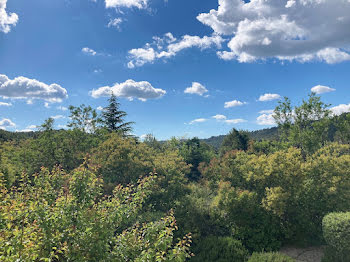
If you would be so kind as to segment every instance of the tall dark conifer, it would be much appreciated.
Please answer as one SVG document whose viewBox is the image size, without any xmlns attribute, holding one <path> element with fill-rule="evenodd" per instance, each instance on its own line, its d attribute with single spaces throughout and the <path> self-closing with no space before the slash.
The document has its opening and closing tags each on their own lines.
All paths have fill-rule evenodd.
<svg viewBox="0 0 350 262">
<path fill-rule="evenodd" d="M 102 116 L 102 121 L 107 129 L 111 132 L 119 132 L 123 134 L 124 135 L 126 135 L 132 131 L 132 127 L 130 126 L 134 123 L 132 122 L 124 122 L 124 117 L 126 117 L 127 113 L 123 111 L 119 110 L 120 105 L 117 101 L 116 97 L 112 92 L 111 96 L 108 101 L 109 105 L 103 109 Z"/>
</svg>

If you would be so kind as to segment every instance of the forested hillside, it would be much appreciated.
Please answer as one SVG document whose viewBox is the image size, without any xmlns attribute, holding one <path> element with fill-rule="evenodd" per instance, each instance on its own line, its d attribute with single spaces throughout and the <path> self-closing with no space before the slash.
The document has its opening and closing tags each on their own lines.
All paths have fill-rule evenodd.
<svg viewBox="0 0 350 262">
<path fill-rule="evenodd" d="M 285 245 L 300 246 L 327 245 L 324 261 L 350 261 L 350 232 L 350 113 L 334 117 L 328 107 L 313 93 L 299 106 L 291 108 L 289 99 L 281 101 L 275 110 L 274 118 L 279 127 L 252 132 L 241 131 L 233 129 L 229 134 L 204 140 L 196 138 L 181 140 L 174 138 L 161 144 L 150 134 L 142 141 L 132 136 L 132 122 L 125 122 L 126 112 L 122 111 L 116 97 L 112 95 L 106 108 L 99 114 L 92 107 L 83 105 L 70 107 L 70 121 L 68 130 L 54 130 L 54 119 L 47 119 L 35 133 L 11 133 L 0 130 L 0 261 L 192 261 L 196 262 L 233 261 L 295 261 L 277 252 Z"/>
</svg>

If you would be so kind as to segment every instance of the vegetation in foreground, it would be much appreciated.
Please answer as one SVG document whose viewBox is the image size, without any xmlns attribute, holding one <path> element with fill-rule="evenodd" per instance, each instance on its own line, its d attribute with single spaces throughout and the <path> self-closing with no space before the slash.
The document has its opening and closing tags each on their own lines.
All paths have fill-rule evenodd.
<svg viewBox="0 0 350 262">
<path fill-rule="evenodd" d="M 293 107 L 288 99 L 281 102 L 275 110 L 275 119 L 278 124 L 277 133 L 272 140 L 254 140 L 248 132 L 233 130 L 227 135 L 219 148 L 215 148 L 196 138 L 185 140 L 174 138 L 161 144 L 151 134 L 142 142 L 131 135 L 132 123 L 123 121 L 127 113 L 120 110 L 116 99 L 113 95 L 100 117 L 90 106 L 70 107 L 71 119 L 68 130 L 53 130 L 53 119 L 49 119 L 40 127 L 40 131 L 26 135 L 22 134 L 1 133 L 0 149 L 0 261 L 231 261 L 294 261 L 276 252 L 284 245 L 328 245 L 324 261 L 349 261 L 349 251 L 350 171 L 350 115 L 332 116 L 328 108 L 314 93 L 299 106 Z"/>
</svg>

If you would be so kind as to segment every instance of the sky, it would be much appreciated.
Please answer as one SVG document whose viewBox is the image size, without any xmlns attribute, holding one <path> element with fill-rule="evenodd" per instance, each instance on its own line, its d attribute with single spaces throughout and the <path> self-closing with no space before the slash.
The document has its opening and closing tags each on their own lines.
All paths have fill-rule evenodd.
<svg viewBox="0 0 350 262">
<path fill-rule="evenodd" d="M 350 111 L 350 0 L 141 0 L 0 0 L 0 128 L 11 131 L 31 131 L 50 117 L 55 118 L 55 128 L 65 128 L 69 120 L 69 105 L 89 105 L 99 111 L 107 105 L 108 96 L 113 92 L 117 96 L 123 110 L 128 114 L 126 121 L 134 121 L 134 134 L 141 137 L 146 134 L 152 134 L 158 139 L 163 140 L 172 137 L 196 137 L 204 138 L 228 133 L 232 129 L 256 130 L 273 126 L 273 109 L 284 96 L 289 97 L 296 106 L 311 92 L 319 94 L 324 102 L 329 103 L 334 114 L 339 114 Z"/>
</svg>

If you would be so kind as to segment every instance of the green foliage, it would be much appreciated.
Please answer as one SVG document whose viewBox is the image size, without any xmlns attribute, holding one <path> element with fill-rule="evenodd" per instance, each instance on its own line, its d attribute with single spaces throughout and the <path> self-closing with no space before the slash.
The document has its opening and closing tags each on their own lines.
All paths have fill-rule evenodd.
<svg viewBox="0 0 350 262">
<path fill-rule="evenodd" d="M 326 259 L 330 260 L 333 256 L 336 260 L 341 262 L 350 260 L 350 213 L 348 212 L 346 213 L 331 213 L 325 216 L 323 220 L 323 234 L 325 239 L 327 243 L 330 247 L 326 253 Z"/>
<path fill-rule="evenodd" d="M 274 252 L 270 252 L 266 253 L 253 253 L 251 257 L 249 258 L 248 262 L 294 262 L 295 260 L 286 255 L 280 253 Z"/>
<path fill-rule="evenodd" d="M 192 138 L 194 139 L 187 140 L 179 143 L 179 152 L 182 157 L 183 157 L 187 164 L 191 165 L 191 170 L 189 174 L 188 175 L 189 180 L 192 181 L 197 181 L 199 180 L 201 175 L 199 171 L 199 167 L 202 162 L 204 162 L 209 163 L 211 158 L 214 156 L 214 152 L 212 148 L 210 148 L 207 144 L 203 143 L 197 138 Z"/>
<path fill-rule="evenodd" d="M 349 181 L 350 175 L 350 145 L 340 145 L 335 142 L 322 148 L 312 155 L 304 159 L 301 149 L 291 148 L 266 155 L 262 154 L 256 155 L 245 152 L 230 152 L 218 159 L 214 158 L 209 164 L 200 166 L 203 178 L 208 180 L 210 187 L 218 191 L 219 209 L 223 209 L 223 215 L 228 217 L 231 213 L 236 216 L 228 220 L 233 224 L 240 220 L 238 216 L 242 215 L 242 221 L 247 217 L 255 217 L 263 223 L 262 228 L 266 227 L 267 233 L 266 239 L 273 236 L 277 239 L 281 239 L 278 232 L 280 229 L 286 241 L 301 242 L 305 243 L 309 241 L 322 241 L 322 217 L 330 212 L 339 211 L 345 211 L 350 209 L 350 185 Z M 250 205 L 243 202 L 241 211 L 239 204 L 235 211 L 235 204 L 241 202 L 229 202 L 240 200 L 238 192 L 247 198 L 242 198 L 250 201 L 256 209 L 263 208 L 264 212 L 257 212 L 257 216 L 245 212 Z M 249 223 L 237 225 L 237 227 L 246 232 L 253 232 L 257 225 L 253 222 L 250 226 Z M 269 220 L 263 220 L 267 217 L 274 220 L 274 224 Z M 249 237 L 251 242 L 257 236 Z M 274 231 L 268 230 L 270 224 Z M 225 183 L 219 181 L 229 182 L 229 186 Z M 222 198 L 228 194 L 232 196 Z M 223 200 L 228 201 L 225 205 Z"/>
<path fill-rule="evenodd" d="M 249 153 L 258 154 L 266 154 L 266 155 L 289 148 L 288 143 L 284 143 L 280 141 L 272 140 L 262 140 L 260 141 L 252 141 L 250 142 L 248 151 Z"/>
<path fill-rule="evenodd" d="M 247 132 L 241 131 L 239 131 L 233 128 L 230 132 L 224 139 L 220 150 L 221 154 L 224 154 L 229 151 L 236 150 L 241 150 L 246 151 L 248 148 L 249 137 Z"/>
<path fill-rule="evenodd" d="M 69 106 L 70 113 L 71 113 L 70 117 L 70 121 L 68 125 L 67 126 L 84 132 L 91 133 L 95 133 L 98 127 L 98 125 L 101 121 L 98 116 L 96 110 L 91 108 L 91 106 L 86 106 L 83 104 L 78 107 L 73 106 Z"/>
<path fill-rule="evenodd" d="M 153 206 L 157 210 L 166 211 L 174 207 L 175 201 L 183 196 L 186 191 L 185 185 L 187 182 L 185 175 L 189 173 L 189 167 L 179 155 L 178 151 L 168 150 L 160 152 L 148 146 L 144 143 L 138 143 L 135 139 L 122 137 L 116 133 L 111 133 L 106 140 L 97 147 L 93 152 L 91 158 L 91 164 L 97 166 L 97 172 L 104 178 L 104 191 L 109 194 L 114 186 L 118 184 L 126 185 L 130 183 L 135 183 L 139 178 L 149 174 L 151 172 L 156 172 L 157 176 L 154 190 L 150 198 Z"/>
<path fill-rule="evenodd" d="M 102 122 L 107 130 L 111 132 L 118 132 L 123 135 L 127 135 L 128 134 L 132 131 L 132 127 L 130 126 L 134 123 L 132 122 L 124 122 L 124 117 L 126 117 L 127 113 L 119 110 L 120 105 L 121 104 L 117 102 L 117 100 L 116 96 L 112 93 L 108 101 L 109 105 L 103 109 L 102 116 Z"/>
<path fill-rule="evenodd" d="M 179 224 L 181 234 L 185 234 L 191 232 L 193 236 L 193 240 L 197 242 L 206 237 L 212 235 L 227 235 L 228 233 L 227 227 L 224 223 L 220 218 L 215 206 L 213 202 L 215 195 L 215 191 L 211 189 L 205 185 L 192 183 L 189 187 L 190 193 L 181 199 L 180 203 L 175 210 L 176 217 Z"/>
<path fill-rule="evenodd" d="M 153 157 L 154 151 L 146 145 L 142 143 L 138 143 L 134 138 L 124 138 L 116 133 L 111 133 L 104 142 L 103 142 L 96 148 L 92 151 L 91 162 L 92 164 L 98 166 L 98 173 L 101 174 L 107 186 L 109 185 L 113 187 L 118 184 L 122 184 L 125 185 L 131 183 L 135 183 L 140 177 L 148 174 L 153 171 Z"/>
<path fill-rule="evenodd" d="M 210 236 L 201 240 L 197 245 L 195 249 L 195 256 L 190 261 L 207 262 L 229 262 L 233 261 L 242 262 L 247 261 L 248 257 L 248 251 L 244 247 L 240 241 L 235 239 L 231 237 L 220 237 Z M 200 252 L 196 253 L 196 251 L 197 250 Z"/>
<path fill-rule="evenodd" d="M 30 181 L 28 176 L 23 175 L 18 187 L 13 187 L 7 190 L 3 183 L 3 179 L 0 179 L 0 260 L 5 261 L 131 261 L 183 261 L 190 256 L 189 248 L 190 234 L 173 246 L 174 237 L 173 233 L 176 229 L 175 219 L 172 213 L 159 221 L 141 225 L 137 224 L 137 219 L 147 196 L 151 193 L 155 178 L 151 176 L 139 181 L 139 185 L 125 187 L 119 186 L 114 189 L 112 197 L 102 197 L 102 180 L 97 178 L 90 170 L 80 167 L 68 175 L 57 167 L 51 172 L 45 168 Z"/>
<path fill-rule="evenodd" d="M 334 118 L 332 122 L 334 123 L 334 128 L 335 132 L 334 136 L 334 140 L 344 144 L 347 143 L 349 144 L 350 142 L 350 113 L 345 113 L 341 115 Z"/>
<path fill-rule="evenodd" d="M 245 247 L 251 251 L 268 250 L 278 250 L 281 245 L 281 233 L 277 219 L 263 209 L 259 202 L 258 196 L 256 193 L 247 191 L 239 190 L 232 188 L 227 182 L 220 185 L 218 196 L 215 200 L 221 213 L 222 220 L 230 229 L 234 237 L 241 240 Z"/>
<path fill-rule="evenodd" d="M 302 105 L 293 108 L 289 99 L 287 98 L 283 101 L 279 103 L 274 112 L 274 116 L 275 120 L 278 125 L 284 139 L 289 141 L 295 146 L 301 149 L 304 155 L 313 153 L 323 146 L 326 141 L 328 140 L 330 123 L 330 112 L 328 109 L 329 105 L 323 103 L 315 93 L 311 93 L 307 101 L 303 100 Z"/>
</svg>

